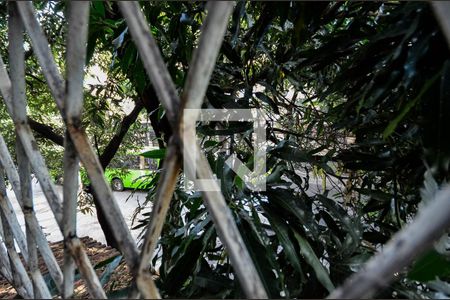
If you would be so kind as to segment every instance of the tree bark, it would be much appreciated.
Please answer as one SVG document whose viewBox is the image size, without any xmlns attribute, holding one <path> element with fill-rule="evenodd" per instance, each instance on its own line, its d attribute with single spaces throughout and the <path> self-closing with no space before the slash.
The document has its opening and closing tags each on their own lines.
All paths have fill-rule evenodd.
<svg viewBox="0 0 450 300">
<path fill-rule="evenodd" d="M 136 101 L 134 108 L 129 115 L 125 116 L 121 123 L 120 127 L 118 131 L 105 148 L 99 158 L 103 169 L 107 167 L 117 152 L 120 145 L 122 141 L 129 129 L 132 124 L 134 124 L 137 119 L 139 114 L 143 108 L 142 101 Z"/>
<path fill-rule="evenodd" d="M 118 131 L 105 148 L 99 159 L 104 170 L 107 167 L 116 153 L 123 139 L 131 126 L 137 119 L 139 114 L 144 106 L 142 101 L 136 101 L 136 106 L 129 115 L 125 116 L 121 123 Z M 88 187 L 88 191 L 93 195 L 94 204 L 96 208 L 98 221 L 104 233 L 108 245 L 117 249 L 118 249 L 118 245 L 114 238 L 112 231 L 108 224 L 103 211 L 96 196 L 91 187 Z M 62 135 L 57 134 L 53 128 L 47 125 L 37 122 L 28 117 L 30 127 L 42 137 L 51 140 L 56 144 L 62 146 L 64 145 L 64 139 Z"/>
<path fill-rule="evenodd" d="M 160 120 L 155 110 L 159 108 L 159 102 L 153 88 L 149 86 L 140 96 L 140 101 L 136 101 L 136 106 L 130 114 L 123 119 L 119 131 L 113 138 L 100 156 L 100 161 L 104 170 L 107 167 L 116 153 L 125 135 L 132 124 L 136 121 L 140 111 L 145 107 L 150 116 L 149 116 L 152 127 L 158 140 L 159 147 L 164 149 L 172 133 L 169 122 L 165 116 Z M 117 249 L 117 242 L 116 242 L 99 203 L 97 198 L 89 186 L 89 191 L 93 196 L 93 200 L 96 208 L 98 221 L 104 233 L 108 245 Z"/>
<path fill-rule="evenodd" d="M 28 122 L 32 130 L 39 134 L 42 137 L 48 139 L 52 141 L 56 144 L 62 147 L 64 147 L 64 137 L 55 132 L 53 128 L 47 125 L 38 122 L 28 117 Z"/>
<path fill-rule="evenodd" d="M 163 116 L 160 121 L 157 111 L 160 105 L 155 91 L 152 86 L 148 86 L 143 92 L 140 97 L 144 106 L 146 109 L 149 116 L 150 122 L 153 129 L 158 140 L 159 149 L 166 148 L 170 137 L 172 134 L 172 130 L 170 125 L 166 117 L 167 116 Z"/>
<path fill-rule="evenodd" d="M 122 141 L 132 124 L 136 122 L 137 118 L 143 107 L 142 103 L 141 101 L 137 101 L 135 106 L 131 113 L 124 118 L 121 123 L 120 127 L 118 131 L 108 144 L 103 152 L 99 157 L 103 170 L 107 167 L 115 155 Z M 97 218 L 101 228 L 104 234 L 108 245 L 114 248 L 119 249 L 118 244 L 114 237 L 112 230 L 107 221 L 105 214 L 102 209 L 98 199 L 91 186 L 89 186 L 88 191 L 93 195 L 93 199 L 97 214 Z"/>
</svg>

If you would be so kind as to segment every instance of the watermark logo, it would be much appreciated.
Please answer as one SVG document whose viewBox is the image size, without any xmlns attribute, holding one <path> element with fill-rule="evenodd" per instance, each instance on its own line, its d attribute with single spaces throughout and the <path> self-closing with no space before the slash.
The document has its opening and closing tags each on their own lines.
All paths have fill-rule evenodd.
<svg viewBox="0 0 450 300">
<path fill-rule="evenodd" d="M 185 180 L 185 186 L 186 190 L 208 191 L 220 191 L 220 181 L 216 179 L 211 179 L 203 168 L 199 168 L 199 159 L 202 159 L 198 154 L 200 150 L 196 132 L 196 122 L 211 122 L 215 121 L 230 122 L 251 122 L 253 126 L 252 142 L 254 151 L 253 156 L 253 170 L 249 169 L 235 154 L 231 154 L 225 162 L 241 179 L 246 185 L 250 189 L 254 191 L 266 191 L 266 140 L 265 121 L 262 110 L 256 109 L 184 109 L 183 114 L 183 149 Z"/>
</svg>

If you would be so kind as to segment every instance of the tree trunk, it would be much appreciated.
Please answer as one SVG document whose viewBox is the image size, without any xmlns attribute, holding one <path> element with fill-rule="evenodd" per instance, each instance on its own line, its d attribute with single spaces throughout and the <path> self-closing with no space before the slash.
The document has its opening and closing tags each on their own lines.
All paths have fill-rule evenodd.
<svg viewBox="0 0 450 300">
<path fill-rule="evenodd" d="M 131 125 L 135 123 L 137 119 L 139 114 L 143 107 L 142 101 L 137 101 L 135 107 L 130 114 L 125 117 L 122 121 L 119 129 L 115 136 L 111 140 L 99 158 L 102 166 L 104 170 L 109 164 L 117 152 L 120 145 L 129 129 Z M 94 190 L 92 190 L 92 184 L 88 188 L 88 192 L 93 195 L 93 199 L 97 214 L 97 218 L 100 225 L 105 236 L 106 241 L 108 245 L 118 250 L 118 244 L 114 237 L 112 230 L 108 223 L 102 208 Z"/>
<path fill-rule="evenodd" d="M 112 159 L 115 155 L 125 135 L 132 124 L 136 121 L 140 111 L 141 111 L 144 106 L 149 116 L 150 121 L 156 136 L 158 139 L 159 148 L 165 148 L 172 133 L 169 122 L 165 116 L 160 120 L 156 111 L 160 105 L 153 87 L 147 87 L 140 97 L 140 101 L 137 101 L 136 106 L 130 114 L 123 119 L 121 126 L 117 134 L 116 134 L 100 156 L 100 162 L 104 170 L 108 166 Z M 89 186 L 89 191 L 93 196 L 94 204 L 96 208 L 98 221 L 105 236 L 107 244 L 112 247 L 118 249 L 112 230 L 107 222 L 106 218 L 94 191 Z"/>
<path fill-rule="evenodd" d="M 149 115 L 150 122 L 157 138 L 158 138 L 158 144 L 161 149 L 166 147 L 168 143 L 169 139 L 172 134 L 171 127 L 165 115 L 160 120 L 157 111 L 160 105 L 155 91 L 152 86 L 148 86 L 143 92 L 141 96 L 141 100 Z"/>
</svg>

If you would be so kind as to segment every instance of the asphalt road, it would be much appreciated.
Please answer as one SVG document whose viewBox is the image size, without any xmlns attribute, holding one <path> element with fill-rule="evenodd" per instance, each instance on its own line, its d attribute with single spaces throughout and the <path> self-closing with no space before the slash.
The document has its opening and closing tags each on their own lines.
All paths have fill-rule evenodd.
<svg viewBox="0 0 450 300">
<path fill-rule="evenodd" d="M 52 242 L 62 240 L 63 238 L 40 186 L 36 179 L 33 179 L 33 186 L 34 208 L 37 218 L 48 240 Z M 134 192 L 130 191 L 123 191 L 121 192 L 113 192 L 115 200 L 118 204 L 129 228 L 131 227 L 133 213 L 137 206 L 145 200 L 147 193 L 143 191 Z M 77 235 L 80 237 L 89 236 L 103 243 L 107 243 L 105 237 L 98 222 L 96 215 L 95 208 L 93 208 L 93 215 L 89 214 L 84 214 L 78 211 L 77 216 Z M 23 215 L 12 190 L 7 192 L 15 210 L 20 224 L 25 228 Z M 132 236 L 136 239 L 141 229 L 131 230 Z M 56 188 L 61 199 L 62 199 L 63 187 L 57 185 Z"/>
<path fill-rule="evenodd" d="M 62 240 L 63 238 L 55 220 L 45 197 L 37 180 L 33 178 L 33 186 L 34 208 L 36 215 L 41 226 L 49 241 L 53 242 Z M 136 239 L 143 228 L 135 230 L 131 230 L 132 224 L 132 217 L 135 210 L 145 199 L 147 194 L 145 191 L 138 191 L 134 193 L 130 190 L 119 192 L 113 192 L 115 200 L 120 208 L 126 222 L 131 231 L 132 236 Z M 98 222 L 96 215 L 95 208 L 93 208 L 93 214 L 84 214 L 78 211 L 77 216 L 77 235 L 80 237 L 89 236 L 103 243 L 107 243 L 105 237 Z M 20 224 L 25 228 L 23 215 L 12 190 L 6 191 L 15 209 Z M 321 180 L 312 177 L 309 181 L 310 187 L 307 192 L 310 196 L 317 193 L 322 193 Z M 329 196 L 333 197 L 337 192 L 331 181 L 327 180 L 327 188 L 332 190 Z M 63 187 L 57 184 L 56 189 L 62 200 Z M 150 211 L 152 207 L 147 207 L 144 211 Z M 298 175 L 304 175 L 300 171 Z"/>
</svg>

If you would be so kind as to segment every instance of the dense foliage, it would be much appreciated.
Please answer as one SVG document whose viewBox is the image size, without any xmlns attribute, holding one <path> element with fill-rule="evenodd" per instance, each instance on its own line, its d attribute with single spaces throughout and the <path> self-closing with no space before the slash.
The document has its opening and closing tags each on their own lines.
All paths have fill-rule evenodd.
<svg viewBox="0 0 450 300">
<path fill-rule="evenodd" d="M 206 107 L 225 108 L 263 108 L 267 113 L 267 133 L 270 144 L 267 160 L 270 171 L 268 190 L 262 193 L 250 192 L 224 163 L 228 151 L 234 152 L 250 166 L 252 162 L 251 128 L 234 124 L 200 124 L 198 130 L 213 169 L 221 180 L 223 192 L 233 211 L 238 225 L 271 297 L 324 297 L 332 288 L 359 268 L 374 252 L 416 214 L 425 169 L 430 168 L 438 182 L 445 182 L 448 175 L 449 145 L 443 135 L 448 125 L 448 64 L 449 52 L 428 5 L 423 3 L 250 3 L 238 2 L 208 91 Z M 199 195 L 186 193 L 179 187 L 161 245 L 161 288 L 170 296 L 242 297 L 241 291 L 233 280 L 232 269 Z M 433 295 L 421 282 L 436 278 L 428 275 L 426 280 L 416 274 L 429 272 L 448 280 L 448 261 L 443 259 L 444 263 L 431 270 L 423 270 L 424 261 L 420 261 L 411 274 L 406 270 L 396 283 L 378 295 L 384 297 L 405 297 Z M 182 25 L 184 45 L 194 44 L 185 33 L 197 29 L 196 16 L 187 9 L 175 9 L 171 4 L 164 13 L 173 19 L 189 19 L 189 23 Z M 185 65 L 184 57 L 192 51 L 188 47 L 183 55 L 178 56 L 178 65 Z M 171 46 L 179 43 L 180 35 L 173 35 Z M 169 65 L 177 53 L 175 48 L 168 58 Z M 322 177 L 322 188 L 311 179 Z M 216 139 L 217 135 L 227 135 L 227 139 Z M 169 43 L 167 33 L 161 43 Z M 155 25 L 156 36 L 161 32 Z"/>
<path fill-rule="evenodd" d="M 235 7 L 206 96 L 204 107 L 225 108 L 259 108 L 265 111 L 268 144 L 267 165 L 269 171 L 267 192 L 252 192 L 224 162 L 233 152 L 250 167 L 253 161 L 252 128 L 249 124 L 214 122 L 198 125 L 197 131 L 212 168 L 221 182 L 222 190 L 269 295 L 275 298 L 313 298 L 324 297 L 354 272 L 415 215 L 421 200 L 420 189 L 423 185 L 425 171 L 429 170 L 438 184 L 445 184 L 449 176 L 450 142 L 444 135 L 450 124 L 449 50 L 428 4 L 420 2 L 248 2 L 238 1 Z M 144 108 L 163 150 L 171 131 L 143 67 L 124 20 L 115 2 L 92 2 L 88 43 L 88 64 L 98 66 L 109 74 L 107 83 L 86 89 L 85 126 L 100 156 L 108 149 L 125 117 L 120 110 L 124 98 L 132 99 L 138 107 Z M 158 286 L 165 297 L 244 297 L 229 260 L 199 193 L 185 192 L 181 175 L 154 262 L 159 268 Z M 206 12 L 204 2 L 143 2 L 141 5 L 177 88 L 181 90 Z M 398 274 L 396 282 L 379 293 L 378 297 L 437 297 L 449 290 L 449 260 L 443 255 L 433 250 L 418 260 L 411 269 Z M 27 61 L 27 79 L 29 83 L 30 117 L 57 130 L 59 123 L 53 119 L 56 112 L 34 58 L 31 54 Z M 63 56 L 61 36 L 53 32 L 64 32 L 62 20 L 45 23 L 54 52 Z M 39 7 L 43 20 L 58 20 L 65 5 L 42 2 Z M 142 230 L 149 220 L 149 214 L 137 212 L 135 230 Z M 131 133 L 128 139 L 118 140 L 115 146 L 127 149 L 138 146 Z M 148 206 L 154 200 L 157 176 L 149 184 Z M 136 131 L 143 130 L 133 121 Z M 0 24 L 4 35 L 6 25 Z"/>
</svg>

